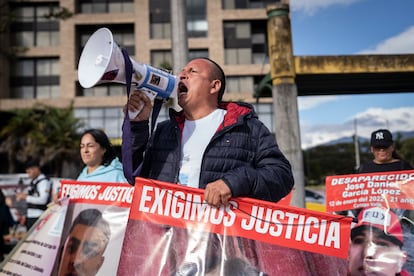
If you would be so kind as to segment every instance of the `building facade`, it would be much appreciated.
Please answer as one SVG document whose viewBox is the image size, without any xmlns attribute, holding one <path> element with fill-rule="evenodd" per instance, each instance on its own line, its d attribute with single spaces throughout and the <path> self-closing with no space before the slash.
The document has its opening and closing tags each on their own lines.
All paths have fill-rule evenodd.
<svg viewBox="0 0 414 276">
<path fill-rule="evenodd" d="M 169 1 L 161 0 L 48 0 L 9 1 L 1 0 L 3 28 L 0 33 L 1 38 L 0 75 L 0 110 L 5 111 L 20 108 L 32 108 L 39 102 L 58 107 L 67 107 L 73 101 L 76 116 L 82 120 L 86 127 L 102 128 L 113 141 L 120 141 L 123 116 L 122 108 L 126 102 L 126 90 L 124 85 L 112 83 L 85 89 L 80 86 L 77 71 L 79 59 L 83 48 L 90 36 L 101 27 L 108 27 L 113 34 L 115 42 L 121 47 L 126 49 L 131 57 L 138 62 L 161 68 L 172 67 L 171 18 Z M 222 66 L 227 76 L 227 87 L 224 100 L 243 100 L 253 104 L 261 120 L 273 131 L 272 103 L 270 99 L 260 99 L 260 105 L 254 97 L 254 89 L 270 70 L 267 47 L 267 24 L 266 5 L 276 1 L 238 0 L 186 0 L 188 47 L 188 57 L 208 56 Z M 166 117 L 166 108 L 159 115 L 160 120 Z"/>
</svg>

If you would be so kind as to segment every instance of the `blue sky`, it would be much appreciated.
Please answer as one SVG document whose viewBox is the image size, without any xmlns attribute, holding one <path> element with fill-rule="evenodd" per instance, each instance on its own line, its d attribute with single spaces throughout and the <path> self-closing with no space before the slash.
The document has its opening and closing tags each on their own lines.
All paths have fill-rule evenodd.
<svg viewBox="0 0 414 276">
<path fill-rule="evenodd" d="M 391 1 L 379 0 L 290 0 L 293 50 L 295 56 L 318 55 L 388 54 L 414 54 L 414 0 L 395 0 Z M 298 97 L 302 147 L 306 148 L 347 136 L 355 134 L 355 120 L 357 124 L 357 135 L 365 137 L 369 137 L 372 131 L 379 128 L 388 128 L 393 132 L 414 130 L 414 92 L 407 93 L 373 94 L 368 95 L 324 96 Z"/>
</svg>

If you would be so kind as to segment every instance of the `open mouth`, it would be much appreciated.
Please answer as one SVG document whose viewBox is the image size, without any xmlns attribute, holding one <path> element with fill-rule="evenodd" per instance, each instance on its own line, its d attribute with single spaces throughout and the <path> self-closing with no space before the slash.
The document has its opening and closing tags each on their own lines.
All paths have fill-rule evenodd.
<svg viewBox="0 0 414 276">
<path fill-rule="evenodd" d="M 178 86 L 178 90 L 179 94 L 184 94 L 188 92 L 188 89 L 184 83 L 180 82 Z"/>
</svg>

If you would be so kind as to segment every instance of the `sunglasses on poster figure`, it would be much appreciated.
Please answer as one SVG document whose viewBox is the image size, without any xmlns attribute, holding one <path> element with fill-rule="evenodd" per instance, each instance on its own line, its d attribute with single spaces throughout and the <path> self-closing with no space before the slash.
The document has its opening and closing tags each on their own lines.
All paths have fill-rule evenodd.
<svg viewBox="0 0 414 276">
<path fill-rule="evenodd" d="M 96 85 L 107 83 L 115 83 L 128 84 L 126 68 L 126 58 L 129 58 L 132 65 L 131 84 L 144 93 L 152 100 L 157 97 L 162 99 L 166 99 L 175 97 L 178 84 L 178 78 L 167 72 L 142 63 L 136 62 L 130 56 L 126 57 L 118 45 L 114 42 L 112 32 L 107 28 L 100 28 L 89 38 L 81 54 L 78 67 L 78 77 L 80 84 L 83 88 L 90 88 Z M 142 109 L 142 107 L 134 112 L 128 112 L 131 119 L 136 117 Z"/>
</svg>

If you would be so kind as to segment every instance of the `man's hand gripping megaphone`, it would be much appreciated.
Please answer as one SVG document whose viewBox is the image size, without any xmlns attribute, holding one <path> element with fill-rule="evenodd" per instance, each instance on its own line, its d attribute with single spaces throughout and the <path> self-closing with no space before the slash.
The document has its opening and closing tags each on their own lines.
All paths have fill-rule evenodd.
<svg viewBox="0 0 414 276">
<path fill-rule="evenodd" d="M 128 114 L 131 121 L 140 121 L 149 120 L 151 112 L 152 106 L 151 101 L 157 96 L 150 92 L 145 89 L 139 89 L 133 91 L 130 96 L 125 107 L 128 109 Z M 124 111 L 125 113 L 125 108 Z"/>
<path fill-rule="evenodd" d="M 154 100 L 157 94 L 150 90 L 144 88 L 140 88 L 131 92 L 129 96 L 128 101 L 125 108 L 128 108 L 128 116 L 131 121 L 141 121 L 148 120 L 150 116 L 152 106 L 151 101 Z M 126 111 L 124 108 L 124 112 Z"/>
</svg>

